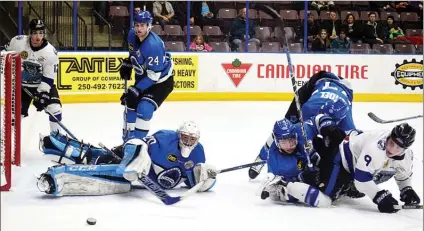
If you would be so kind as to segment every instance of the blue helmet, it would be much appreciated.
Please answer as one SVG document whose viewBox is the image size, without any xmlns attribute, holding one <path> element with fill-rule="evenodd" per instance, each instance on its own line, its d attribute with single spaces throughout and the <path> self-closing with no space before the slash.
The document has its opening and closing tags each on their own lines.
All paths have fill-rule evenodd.
<svg viewBox="0 0 424 231">
<path fill-rule="evenodd" d="M 293 131 L 294 127 L 293 123 L 289 120 L 285 118 L 285 119 L 280 120 L 278 121 L 274 124 L 273 133 L 275 141 L 282 140 L 282 139 L 297 138 L 297 134 Z"/>
<path fill-rule="evenodd" d="M 139 12 L 135 14 L 134 21 L 134 23 L 141 23 L 148 24 L 152 24 L 153 20 L 153 18 L 150 12 L 146 11 L 139 11 Z"/>
<path fill-rule="evenodd" d="M 321 114 L 325 114 L 329 116 L 334 119 L 341 120 L 345 118 L 349 110 L 349 107 L 347 103 L 344 99 L 340 98 L 336 101 L 328 101 L 321 107 L 320 112 Z"/>
</svg>

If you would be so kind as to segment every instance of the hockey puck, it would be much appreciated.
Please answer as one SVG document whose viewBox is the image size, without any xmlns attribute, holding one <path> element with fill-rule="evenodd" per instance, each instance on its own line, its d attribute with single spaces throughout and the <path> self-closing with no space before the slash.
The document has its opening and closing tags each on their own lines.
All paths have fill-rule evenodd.
<svg viewBox="0 0 424 231">
<path fill-rule="evenodd" d="M 92 218 L 88 218 L 86 222 L 87 222 L 87 224 L 91 225 L 95 225 L 96 223 L 96 219 Z"/>
</svg>

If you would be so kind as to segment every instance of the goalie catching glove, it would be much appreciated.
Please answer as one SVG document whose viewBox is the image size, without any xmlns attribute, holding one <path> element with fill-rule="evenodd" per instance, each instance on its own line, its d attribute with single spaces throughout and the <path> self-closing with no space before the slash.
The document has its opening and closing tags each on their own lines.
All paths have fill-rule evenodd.
<svg viewBox="0 0 424 231">
<path fill-rule="evenodd" d="M 218 173 L 216 169 L 216 168 L 211 165 L 204 163 L 199 163 L 194 167 L 193 171 L 194 177 L 196 184 L 203 181 L 204 183 L 202 187 L 197 191 L 202 192 L 203 192 L 207 191 L 213 187 L 216 181 L 216 176 Z"/>
</svg>

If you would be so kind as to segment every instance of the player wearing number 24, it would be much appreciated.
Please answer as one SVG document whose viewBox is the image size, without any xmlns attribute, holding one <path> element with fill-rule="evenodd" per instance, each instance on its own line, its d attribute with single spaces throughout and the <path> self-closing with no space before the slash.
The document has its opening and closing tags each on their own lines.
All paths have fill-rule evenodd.
<svg viewBox="0 0 424 231">
<path fill-rule="evenodd" d="M 183 183 L 190 188 L 196 185 L 200 182 L 204 182 L 198 191 L 202 192 L 210 190 L 216 182 L 216 169 L 206 162 L 203 146 L 199 141 L 200 137 L 200 131 L 198 125 L 190 120 L 182 124 L 177 131 L 167 130 L 160 130 L 142 139 L 132 139 L 126 142 L 121 149 L 112 150 L 123 160 L 118 160 L 105 150 L 69 138 L 59 134 L 41 137 L 40 142 L 40 148 L 42 152 L 49 155 L 60 156 L 60 161 L 66 159 L 76 163 L 68 165 L 57 165 L 48 168 L 47 172 L 42 174 L 38 179 L 37 186 L 41 191 L 55 196 L 76 195 L 103 195 L 129 192 L 133 184 L 136 184 L 139 176 L 146 175 L 164 189 L 171 189 Z"/>
<path fill-rule="evenodd" d="M 27 117 L 31 101 L 38 111 L 45 109 L 55 116 L 60 122 L 62 119 L 62 107 L 57 89 L 54 82 L 58 72 L 58 67 L 59 59 L 56 49 L 47 41 L 44 23 L 38 19 L 31 19 L 29 26 L 29 35 L 21 35 L 15 36 L 3 49 L 0 45 L 0 53 L 11 51 L 19 53 L 22 59 L 22 84 L 21 113 L 22 117 Z M 49 116 L 51 132 L 61 130 L 55 118 Z M 34 99 L 24 91 L 27 90 L 33 95 Z"/>
<path fill-rule="evenodd" d="M 173 62 L 166 50 L 163 42 L 159 36 L 151 31 L 153 18 L 149 11 L 139 11 L 134 18 L 134 27 L 129 31 L 128 40 L 129 57 L 124 60 L 120 69 L 121 78 L 125 80 L 130 80 L 133 68 L 135 72 L 135 84 L 129 87 L 128 91 L 123 94 L 121 98 L 121 103 L 126 106 L 124 118 L 123 138 L 124 142 L 132 138 L 136 138 L 140 139 L 146 136 L 150 128 L 150 120 L 152 119 L 154 111 L 158 109 L 172 91 L 174 86 L 173 71 Z"/>
</svg>

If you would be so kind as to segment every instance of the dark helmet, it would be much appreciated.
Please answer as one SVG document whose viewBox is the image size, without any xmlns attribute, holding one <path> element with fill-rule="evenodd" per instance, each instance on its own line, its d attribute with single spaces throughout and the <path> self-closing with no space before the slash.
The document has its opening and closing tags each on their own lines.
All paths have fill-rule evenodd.
<svg viewBox="0 0 424 231">
<path fill-rule="evenodd" d="M 29 26 L 30 32 L 38 30 L 43 30 L 43 31 L 45 30 L 45 26 L 42 20 L 38 19 L 32 19 L 29 24 Z"/>
<path fill-rule="evenodd" d="M 391 132 L 390 137 L 397 145 L 403 148 L 408 148 L 412 145 L 415 140 L 416 129 L 412 128 L 408 123 L 403 123 L 399 125 L 398 125 L 393 128 Z"/>
</svg>

